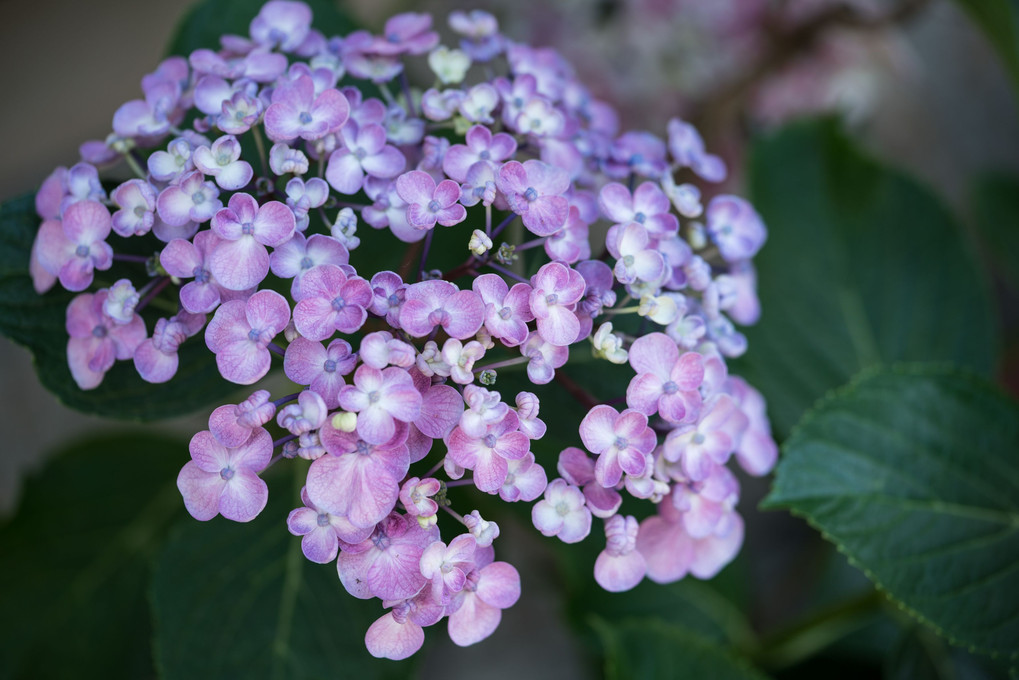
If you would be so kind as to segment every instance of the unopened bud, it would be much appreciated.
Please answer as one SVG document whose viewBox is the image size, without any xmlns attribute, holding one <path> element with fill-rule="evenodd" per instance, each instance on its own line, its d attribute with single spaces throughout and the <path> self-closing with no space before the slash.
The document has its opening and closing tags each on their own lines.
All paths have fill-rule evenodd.
<svg viewBox="0 0 1019 680">
<path fill-rule="evenodd" d="M 341 411 L 334 414 L 331 419 L 331 423 L 334 428 L 340 431 L 348 433 L 352 432 L 356 429 L 357 421 L 357 415 L 351 412 Z"/>
<path fill-rule="evenodd" d="M 493 243 L 486 233 L 475 228 L 470 239 L 468 248 L 475 256 L 481 256 L 493 247 Z"/>
</svg>

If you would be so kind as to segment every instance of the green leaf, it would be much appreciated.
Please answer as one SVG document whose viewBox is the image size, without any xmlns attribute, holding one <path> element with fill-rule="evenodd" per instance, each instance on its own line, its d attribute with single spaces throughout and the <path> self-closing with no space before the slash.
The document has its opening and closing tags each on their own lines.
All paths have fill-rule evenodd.
<svg viewBox="0 0 1019 680">
<path fill-rule="evenodd" d="M 888 680 L 987 680 L 1006 677 L 1008 672 L 1007 664 L 984 657 L 977 657 L 960 648 L 951 646 L 923 627 L 912 627 L 900 636 L 885 662 L 884 677 Z"/>
<path fill-rule="evenodd" d="M 611 680 L 622 678 L 663 679 L 672 680 L 676 678 L 710 678 L 714 680 L 762 680 L 766 677 L 742 659 L 729 653 L 725 648 L 707 641 L 680 628 L 652 619 L 629 619 L 617 624 L 610 625 L 603 619 L 596 619 L 592 623 L 601 638 L 605 651 L 605 676 Z"/>
<path fill-rule="evenodd" d="M 864 367 L 899 361 L 952 361 L 984 374 L 995 366 L 996 350 L 988 291 L 954 219 L 929 191 L 904 175 L 863 156 L 840 131 L 833 120 L 796 124 L 757 144 L 750 167 L 753 202 L 769 227 L 769 240 L 756 260 L 763 314 L 760 324 L 746 330 L 750 348 L 743 360 L 734 363 L 731 371 L 743 375 L 766 396 L 776 433 L 781 438 L 819 397 L 843 384 Z"/>
<path fill-rule="evenodd" d="M 186 443 L 140 434 L 128 434 L 84 441 L 60 453 L 39 475 L 28 480 L 19 513 L 0 529 L 0 583 L 4 584 L 0 605 L 0 678 L 147 677 L 153 674 L 150 618 L 146 595 L 150 560 L 171 519 L 182 512 L 182 503 L 173 481 L 186 453 Z"/>
<path fill-rule="evenodd" d="M 955 0 L 984 32 L 999 54 L 1015 85 L 1019 87 L 1019 0 Z"/>
<path fill-rule="evenodd" d="M 818 405 L 795 430 L 784 445 L 773 491 L 764 505 L 788 508 L 815 526 L 903 608 L 954 642 L 983 652 L 1013 654 L 1019 647 L 1019 430 L 1019 407 L 983 380 L 942 366 L 914 365 L 869 372 Z"/>
<path fill-rule="evenodd" d="M 67 406 L 82 412 L 129 420 L 153 420 L 189 413 L 206 404 L 222 400 L 238 389 L 219 376 L 214 356 L 206 347 L 200 334 L 181 345 L 179 370 L 172 380 L 161 385 L 153 385 L 141 380 L 130 361 L 118 361 L 95 390 L 83 391 L 74 382 L 67 365 L 66 350 L 68 336 L 65 327 L 66 308 L 75 295 L 57 286 L 43 295 L 36 294 L 28 270 L 29 257 L 39 223 L 31 194 L 0 204 L 0 332 L 32 352 L 40 381 Z M 155 316 L 146 320 L 151 331 Z M 137 264 L 130 270 L 137 280 Z"/>
<path fill-rule="evenodd" d="M 247 677 L 300 679 L 333 677 L 370 678 L 405 678 L 410 674 L 410 661 L 398 663 L 373 659 L 364 647 L 364 634 L 371 623 L 385 613 L 378 600 L 359 601 L 345 591 L 338 578 L 335 564 L 318 565 L 305 559 L 300 548 L 301 539 L 288 533 L 285 522 L 288 512 L 301 503 L 273 486 L 268 507 L 252 523 L 240 524 L 217 518 L 206 524 L 186 519 L 175 531 L 157 559 L 151 593 L 156 634 L 156 658 L 162 677 L 168 680 L 203 677 Z"/>
<path fill-rule="evenodd" d="M 250 23 L 264 4 L 266 0 L 203 0 L 194 5 L 181 20 L 168 47 L 168 55 L 188 55 L 198 48 L 219 49 L 219 38 L 225 34 L 248 36 Z M 338 3 L 327 0 L 301 0 L 311 7 L 313 14 L 312 26 L 328 37 L 347 34 L 356 28 L 350 18 L 338 9 Z"/>
<path fill-rule="evenodd" d="M 974 199 L 975 222 L 984 252 L 996 271 L 1013 291 L 1019 292 L 1019 177 L 1003 175 L 988 175 L 980 178 L 975 188 Z"/>
</svg>

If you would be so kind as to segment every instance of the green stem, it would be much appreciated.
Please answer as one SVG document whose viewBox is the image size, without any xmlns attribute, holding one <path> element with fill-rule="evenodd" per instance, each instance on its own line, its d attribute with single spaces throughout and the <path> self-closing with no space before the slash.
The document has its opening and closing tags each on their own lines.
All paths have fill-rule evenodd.
<svg viewBox="0 0 1019 680">
<path fill-rule="evenodd" d="M 878 611 L 885 600 L 884 595 L 874 588 L 859 595 L 818 611 L 798 622 L 763 638 L 757 650 L 751 656 L 754 662 L 770 670 L 778 670 L 793 666 L 813 656 L 826 647 L 863 627 L 871 615 Z"/>
</svg>

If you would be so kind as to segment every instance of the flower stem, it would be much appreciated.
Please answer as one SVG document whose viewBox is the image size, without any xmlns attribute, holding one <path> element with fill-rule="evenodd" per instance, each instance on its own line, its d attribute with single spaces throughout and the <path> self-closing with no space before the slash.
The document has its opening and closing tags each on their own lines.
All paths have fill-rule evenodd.
<svg viewBox="0 0 1019 680">
<path fill-rule="evenodd" d="M 503 267 L 492 262 L 486 262 L 485 265 L 497 271 L 506 276 L 523 283 L 530 283 L 527 279 Z"/>
</svg>

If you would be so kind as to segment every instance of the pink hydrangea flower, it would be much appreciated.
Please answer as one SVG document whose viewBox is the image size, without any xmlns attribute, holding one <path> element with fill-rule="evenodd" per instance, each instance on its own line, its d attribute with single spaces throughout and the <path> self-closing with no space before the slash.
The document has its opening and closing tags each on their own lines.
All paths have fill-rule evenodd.
<svg viewBox="0 0 1019 680">
<path fill-rule="evenodd" d="M 101 291 L 95 294 L 81 294 L 73 299 L 66 311 L 66 329 L 68 333 L 67 357 L 71 375 L 81 389 L 92 389 L 100 384 L 105 374 L 117 359 L 124 360 L 132 358 L 137 348 L 146 337 L 146 328 L 141 318 L 136 313 L 128 324 L 118 323 L 103 312 L 104 302 L 108 295 L 108 291 Z"/>
<path fill-rule="evenodd" d="M 201 431 L 192 438 L 189 447 L 192 458 L 182 469 L 177 478 L 177 485 L 189 514 L 201 521 L 207 521 L 219 514 L 234 521 L 247 522 L 255 518 L 265 507 L 268 497 L 268 487 L 258 475 L 269 463 L 272 453 L 272 438 L 266 430 L 259 428 L 252 432 L 251 437 L 239 447 L 229 448 L 220 443 L 209 431 Z"/>
<path fill-rule="evenodd" d="M 62 220 L 47 220 L 41 225 L 33 247 L 34 258 L 47 273 L 59 279 L 62 286 L 68 290 L 78 292 L 86 289 L 92 284 L 94 269 L 104 270 L 109 269 L 113 260 L 113 248 L 105 242 L 112 228 L 112 219 L 110 213 L 101 203 L 86 199 L 69 205 L 64 212 Z"/>
<path fill-rule="evenodd" d="M 449 437 L 448 446 L 449 456 L 455 463 L 466 469 L 474 471 L 474 482 L 478 489 L 487 492 L 496 492 L 502 487 L 508 474 L 508 461 L 522 459 L 529 451 L 529 439 L 518 428 L 518 420 L 515 412 L 510 411 L 499 421 L 489 425 L 481 436 L 475 437 L 469 435 L 460 427 L 454 428 Z"/>
<path fill-rule="evenodd" d="M 346 97 L 339 91 L 330 87 L 316 94 L 314 81 L 311 76 L 303 75 L 294 80 L 280 85 L 273 91 L 272 102 L 266 110 L 264 119 L 266 134 L 273 142 L 289 142 L 299 137 L 305 140 L 317 140 L 332 132 L 339 130 L 348 119 L 350 107 Z"/>
<path fill-rule="evenodd" d="M 583 540 L 590 532 L 592 517 L 590 510 L 586 507 L 584 494 L 576 487 L 561 479 L 555 479 L 547 485 L 543 499 L 532 507 L 532 523 L 544 536 L 558 536 L 564 543 L 574 543 Z"/>
<path fill-rule="evenodd" d="M 462 340 L 474 335 L 484 322 L 485 306 L 479 296 L 473 290 L 458 290 L 454 284 L 441 280 L 427 280 L 408 286 L 405 293 L 406 297 L 399 314 L 400 325 L 411 337 L 423 337 L 429 334 L 436 325 L 441 326 L 451 337 Z"/>
<path fill-rule="evenodd" d="M 413 228 L 425 230 L 433 228 L 437 223 L 443 226 L 452 226 L 461 222 L 466 218 L 466 208 L 458 203 L 460 196 L 460 186 L 455 181 L 446 179 L 436 184 L 435 179 L 427 173 L 419 170 L 413 170 L 397 177 L 395 185 L 397 194 L 407 205 L 407 221 Z"/>
<path fill-rule="evenodd" d="M 325 340 L 337 332 L 352 333 L 360 329 L 367 317 L 367 309 L 371 304 L 373 298 L 370 284 L 360 277 L 347 275 L 341 267 L 331 264 L 323 264 L 315 267 L 303 276 L 299 294 L 295 298 L 297 302 L 294 309 L 294 323 L 299 333 L 312 340 Z"/>
<path fill-rule="evenodd" d="M 565 224 L 569 210 L 568 200 L 563 196 L 570 184 L 569 174 L 560 168 L 533 159 L 523 162 L 511 161 L 504 164 L 500 169 L 497 176 L 497 185 L 500 192 L 505 195 L 511 209 L 520 215 L 525 226 L 537 236 L 547 236 L 560 230 Z"/>
<path fill-rule="evenodd" d="M 319 342 L 302 337 L 297 337 L 288 345 L 284 359 L 284 372 L 290 380 L 301 385 L 306 385 L 312 390 L 320 395 L 329 409 L 335 409 L 339 406 L 338 392 L 346 384 L 343 376 L 353 371 L 357 359 L 347 341 L 340 339 L 333 340 L 326 348 Z"/>
<path fill-rule="evenodd" d="M 595 468 L 596 479 L 602 486 L 613 487 L 618 484 L 623 473 L 639 477 L 647 470 L 647 456 L 657 444 L 656 435 L 648 426 L 647 415 L 628 408 L 621 413 L 606 405 L 597 405 L 591 409 L 581 422 L 580 435 L 585 447 L 593 453 L 599 455 Z"/>
<path fill-rule="evenodd" d="M 501 621 L 501 610 L 506 609 L 516 603 L 520 595 L 520 577 L 516 569 L 506 562 L 490 562 L 470 572 L 462 590 L 454 596 L 449 606 L 452 611 L 449 615 L 448 630 L 451 641 L 460 646 L 467 646 L 483 640 L 493 633 Z"/>
<path fill-rule="evenodd" d="M 669 423 L 682 424 L 694 422 L 699 415 L 702 401 L 699 389 L 704 379 L 704 358 L 696 352 L 686 352 L 681 357 L 676 342 L 663 333 L 650 333 L 635 340 L 630 349 L 628 359 L 636 374 L 627 387 L 627 405 L 649 416 L 659 413 Z"/>
<path fill-rule="evenodd" d="M 237 447 L 249 439 L 253 431 L 272 420 L 276 411 L 276 404 L 270 400 L 270 393 L 265 390 L 257 390 L 238 405 L 229 404 L 218 407 L 210 415 L 208 423 L 210 431 L 216 439 L 226 447 Z"/>
<path fill-rule="evenodd" d="M 418 418 L 421 412 L 422 398 L 408 372 L 402 368 L 392 367 L 380 370 L 363 365 L 354 373 L 354 385 L 346 385 L 339 392 L 339 403 L 343 409 L 357 413 L 357 431 L 368 443 L 381 444 L 391 439 L 396 431 L 396 421 L 411 422 Z"/>
<path fill-rule="evenodd" d="M 145 340 L 138 345 L 133 356 L 134 365 L 142 379 L 151 383 L 165 383 L 175 375 L 179 365 L 178 347 L 188 338 L 198 333 L 204 325 L 206 318 L 204 314 L 191 314 L 183 310 L 170 319 L 158 319 L 151 338 Z"/>
<path fill-rule="evenodd" d="M 237 300 L 225 303 L 218 308 L 215 315 L 206 328 L 206 344 L 216 355 L 217 365 L 224 378 L 239 384 L 252 384 L 264 376 L 270 368 L 270 355 L 268 347 L 274 337 L 285 328 L 290 318 L 290 310 L 285 298 L 273 290 L 263 290 L 254 294 L 245 302 Z"/>
<path fill-rule="evenodd" d="M 632 516 L 616 515 L 605 521 L 606 547 L 599 555 L 594 566 L 595 580 L 606 590 L 612 592 L 621 592 L 629 590 L 636 586 L 644 577 L 647 569 L 644 557 L 636 548 L 636 543 L 639 527 L 637 520 Z"/>
<path fill-rule="evenodd" d="M 289 241 L 295 232 L 296 221 L 292 211 L 282 202 L 270 201 L 260 206 L 253 196 L 242 193 L 235 193 L 230 197 L 227 208 L 218 211 L 212 218 L 212 229 L 223 239 L 212 252 L 210 260 L 210 270 L 221 285 L 232 290 L 244 290 L 258 285 L 269 272 L 269 256 L 266 246 L 277 247 Z"/>
</svg>

